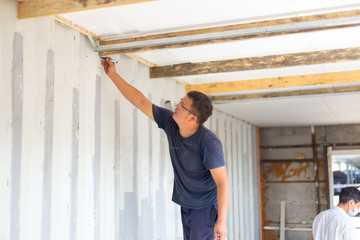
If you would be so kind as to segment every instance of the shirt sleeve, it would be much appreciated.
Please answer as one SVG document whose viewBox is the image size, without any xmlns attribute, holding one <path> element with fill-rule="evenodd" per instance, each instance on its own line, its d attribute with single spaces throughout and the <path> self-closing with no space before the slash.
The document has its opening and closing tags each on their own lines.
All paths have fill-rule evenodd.
<svg viewBox="0 0 360 240">
<path fill-rule="evenodd" d="M 169 123 L 172 118 L 173 112 L 165 108 L 160 107 L 154 104 L 153 103 L 152 108 L 154 119 L 157 124 L 159 128 L 161 128 L 165 130 Z"/>
<path fill-rule="evenodd" d="M 225 166 L 223 148 L 220 140 L 216 138 L 211 138 L 213 139 L 208 140 L 205 145 L 203 151 L 203 164 L 208 170 L 220 167 Z"/>
</svg>

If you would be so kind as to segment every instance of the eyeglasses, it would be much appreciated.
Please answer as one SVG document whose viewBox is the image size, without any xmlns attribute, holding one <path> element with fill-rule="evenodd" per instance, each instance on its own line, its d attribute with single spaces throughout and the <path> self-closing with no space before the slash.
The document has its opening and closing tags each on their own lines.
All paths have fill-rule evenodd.
<svg viewBox="0 0 360 240">
<path fill-rule="evenodd" d="M 182 97 L 179 102 L 180 106 L 190 113 L 196 116 L 198 116 L 186 108 L 183 104 L 183 102 Z"/>
</svg>

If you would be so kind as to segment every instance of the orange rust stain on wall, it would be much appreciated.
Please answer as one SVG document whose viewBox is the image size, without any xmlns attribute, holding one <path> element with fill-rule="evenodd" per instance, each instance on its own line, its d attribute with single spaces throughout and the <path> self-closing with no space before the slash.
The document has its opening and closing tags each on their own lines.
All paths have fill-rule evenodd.
<svg viewBox="0 0 360 240">
<path fill-rule="evenodd" d="M 326 167 L 326 163 L 324 159 L 318 159 L 317 162 L 318 167 L 319 171 L 319 180 L 326 180 L 326 173 L 327 169 Z"/>
<path fill-rule="evenodd" d="M 268 179 L 268 174 L 269 170 L 268 167 L 267 167 L 263 165 L 262 165 L 260 170 L 261 174 L 261 176 L 262 182 L 266 182 Z"/>
<path fill-rule="evenodd" d="M 269 188 L 269 186 L 263 183 L 262 184 L 262 190 L 263 194 L 262 195 L 263 199 L 262 204 L 262 217 L 263 223 L 266 225 L 267 224 L 266 219 L 266 210 L 265 212 L 266 206 L 267 204 L 270 199 L 268 198 L 266 194 Z M 267 239 L 266 237 L 265 239 Z"/>
<path fill-rule="evenodd" d="M 272 163 L 264 168 L 263 175 L 266 180 L 268 179 L 268 175 L 273 173 L 275 177 L 284 181 L 290 178 L 295 176 L 300 177 L 301 175 L 305 176 L 307 171 L 309 170 L 310 164 L 309 162 L 300 163 L 297 165 L 291 162 L 280 162 L 282 163 L 275 162 L 277 163 Z"/>
<path fill-rule="evenodd" d="M 267 240 L 278 240 L 279 238 L 279 231 L 275 231 L 265 230 L 263 231 L 264 235 L 264 239 Z"/>
</svg>

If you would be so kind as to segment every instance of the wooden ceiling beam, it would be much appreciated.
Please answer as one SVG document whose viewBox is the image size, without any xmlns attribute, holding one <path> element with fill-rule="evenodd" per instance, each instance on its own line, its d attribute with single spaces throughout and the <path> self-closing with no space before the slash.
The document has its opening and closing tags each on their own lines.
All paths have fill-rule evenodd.
<svg viewBox="0 0 360 240">
<path fill-rule="evenodd" d="M 314 74 L 294 76 L 281 77 L 261 79 L 226 82 L 221 82 L 204 84 L 186 85 L 186 91 L 188 92 L 194 90 L 209 94 L 231 92 L 248 91 L 270 89 L 276 89 L 294 87 L 315 86 L 329 84 L 349 83 L 356 82 L 360 82 L 360 71 L 348 71 L 344 72 L 338 72 L 318 74 Z"/>
<path fill-rule="evenodd" d="M 177 32 L 153 35 L 115 40 L 104 40 L 100 41 L 99 51 L 104 55 L 134 52 L 140 52 L 153 50 L 188 47 L 201 45 L 243 40 L 276 36 L 299 33 L 318 31 L 360 26 L 360 10 L 353 10 L 347 11 L 306 16 L 288 18 L 264 21 L 218 27 Z"/>
<path fill-rule="evenodd" d="M 322 95 L 352 93 L 360 92 L 360 85 L 354 85 L 356 86 L 336 87 L 316 89 L 305 90 L 289 91 L 275 92 L 267 93 L 245 94 L 230 95 L 220 96 L 214 96 L 211 98 L 213 102 L 218 103 L 229 103 L 229 101 L 240 101 L 247 100 L 262 99 L 277 98 L 292 97 L 296 97 L 316 95 Z"/>
<path fill-rule="evenodd" d="M 338 62 L 355 61 L 360 60 L 360 47 L 356 47 L 352 48 L 318 51 L 297 53 L 290 54 L 274 55 L 259 57 L 255 57 L 236 59 L 215 61 L 194 63 L 189 63 L 156 67 L 150 68 L 150 77 L 153 78 L 176 77 L 194 75 L 229 72 L 233 72 L 265 69 L 289 67 L 309 65 L 334 63 Z"/>
<path fill-rule="evenodd" d="M 132 4 L 142 2 L 153 1 L 155 0 L 30 0 L 26 1 L 18 1 L 18 18 L 22 19 L 35 17 L 48 16 L 60 14 L 72 12 L 88 10 L 100 8 L 110 7 L 128 4 Z"/>
</svg>

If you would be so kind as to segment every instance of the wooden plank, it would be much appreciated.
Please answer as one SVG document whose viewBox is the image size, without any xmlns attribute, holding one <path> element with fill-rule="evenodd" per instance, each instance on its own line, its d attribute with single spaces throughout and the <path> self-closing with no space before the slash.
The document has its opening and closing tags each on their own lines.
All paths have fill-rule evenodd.
<svg viewBox="0 0 360 240">
<path fill-rule="evenodd" d="M 101 8 L 110 7 L 128 4 L 132 4 L 142 2 L 153 1 L 155 0 L 32 0 L 28 1 L 18 1 L 18 18 L 21 19 L 35 17 L 47 16 L 65 13 L 79 11 Z"/>
<path fill-rule="evenodd" d="M 94 33 L 84 28 L 77 24 L 76 24 L 69 20 L 58 15 L 51 16 L 61 23 L 74 29 L 86 35 L 93 37 L 95 39 L 96 39 L 100 40 L 101 38 Z"/>
<path fill-rule="evenodd" d="M 355 10 L 351 11 L 348 11 L 314 15 L 288 18 L 264 21 L 210 28 L 168 33 L 131 38 L 112 40 L 107 41 L 105 40 L 100 41 L 100 46 L 114 45 L 118 45 L 118 49 L 106 50 L 101 50 L 108 54 L 138 52 L 162 49 L 188 47 L 206 44 L 219 43 L 231 41 L 236 41 L 248 39 L 276 36 L 288 34 L 301 33 L 350 27 L 359 26 L 359 23 L 346 24 L 346 23 L 340 25 L 335 22 L 325 24 L 321 24 L 317 27 L 312 27 L 301 29 L 298 27 L 294 27 L 302 23 L 324 20 L 328 20 L 349 18 L 360 15 L 360 10 Z M 219 38 L 210 36 L 205 39 L 200 40 L 196 38 L 190 38 L 181 42 L 173 42 L 170 40 L 178 37 L 204 35 L 209 34 L 223 32 L 269 27 L 280 26 L 285 24 L 292 24 L 295 26 L 286 30 L 274 31 L 266 31 L 263 29 L 259 29 L 258 33 L 253 33 L 245 35 L 234 36 L 222 37 Z M 158 40 L 158 39 L 162 39 L 162 43 L 154 44 L 153 42 L 135 47 L 121 48 L 121 44 Z"/>
<path fill-rule="evenodd" d="M 353 82 L 360 82 L 360 71 L 347 71 L 345 72 L 339 72 L 329 73 L 315 74 L 294 76 L 271 78 L 251 80 L 211 83 L 207 84 L 189 85 L 186 86 L 186 92 L 190 91 L 195 90 L 208 94 L 214 93 L 233 92 L 253 90 L 270 89 L 291 87 L 308 86 L 320 85 L 329 84 L 346 83 Z M 267 93 L 271 96 L 276 93 Z"/>
<path fill-rule="evenodd" d="M 212 97 L 212 101 L 215 102 L 236 101 L 254 99 L 278 98 L 285 97 L 305 96 L 310 95 L 317 95 L 330 94 L 347 93 L 360 92 L 360 85 L 355 86 L 339 87 L 317 89 L 305 90 L 291 91 L 277 92 L 269 93 L 247 94 L 230 95 L 222 96 Z"/>
<path fill-rule="evenodd" d="M 149 67 L 154 67 L 157 65 L 153 63 L 148 61 L 147 60 L 143 58 L 138 55 L 130 53 L 129 53 L 125 55 L 127 55 L 127 56 L 132 58 L 141 63 Z M 106 56 L 101 54 L 100 54 L 100 56 Z"/>
<path fill-rule="evenodd" d="M 228 72 L 255 70 L 277 68 L 296 66 L 300 66 L 318 64 L 323 64 L 340 62 L 351 61 L 356 61 L 360 59 L 360 47 L 354 47 L 356 48 L 351 48 L 330 50 L 289 54 L 276 55 L 226 60 L 195 63 L 189 63 L 157 67 L 150 68 L 150 77 L 152 78 L 175 77 L 193 75 Z"/>
</svg>

